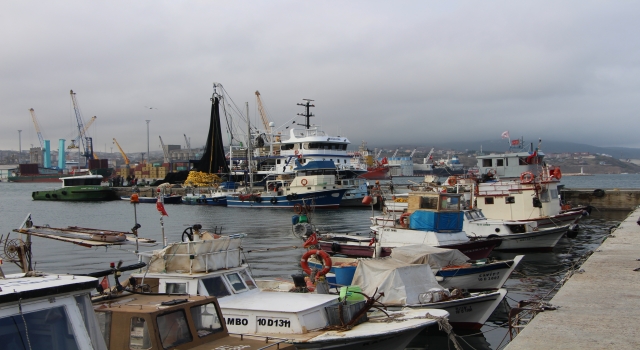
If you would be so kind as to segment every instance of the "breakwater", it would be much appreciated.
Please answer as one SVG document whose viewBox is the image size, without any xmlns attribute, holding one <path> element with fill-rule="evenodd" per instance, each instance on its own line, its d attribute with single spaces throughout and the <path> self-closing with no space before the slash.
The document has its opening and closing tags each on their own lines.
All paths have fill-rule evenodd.
<svg viewBox="0 0 640 350">
<path fill-rule="evenodd" d="M 566 188 L 560 191 L 565 201 L 575 206 L 588 205 L 592 206 L 598 210 L 625 211 L 631 211 L 640 205 L 640 189 L 599 188 L 591 188 L 569 189 Z"/>
</svg>

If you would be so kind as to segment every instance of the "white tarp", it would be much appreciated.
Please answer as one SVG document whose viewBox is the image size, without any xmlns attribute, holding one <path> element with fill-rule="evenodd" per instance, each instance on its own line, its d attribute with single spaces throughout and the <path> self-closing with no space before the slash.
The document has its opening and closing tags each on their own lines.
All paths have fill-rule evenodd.
<svg viewBox="0 0 640 350">
<path fill-rule="evenodd" d="M 446 266 L 453 265 L 461 265 L 466 263 L 469 259 L 469 258 L 458 250 L 454 249 L 450 249 L 433 247 L 428 245 L 421 244 L 419 245 L 413 245 L 397 247 L 392 248 L 391 257 L 404 262 L 412 264 L 427 264 L 434 270 L 439 270 Z"/>
<path fill-rule="evenodd" d="M 352 285 L 356 285 L 360 287 L 363 293 L 371 297 L 377 297 L 373 295 L 378 287 L 378 292 L 384 292 L 384 296 L 379 301 L 384 304 L 395 305 L 420 304 L 419 295 L 427 292 L 432 288 L 444 289 L 437 282 L 431 268 L 427 264 L 420 265 L 407 263 L 391 258 L 382 258 L 380 259 L 366 259 L 360 261 L 354 275 Z"/>
<path fill-rule="evenodd" d="M 161 273 L 176 272 L 204 272 L 240 266 L 241 264 L 240 246 L 242 241 L 241 237 L 222 236 L 220 238 L 190 242 L 178 242 L 169 244 L 163 249 L 139 253 L 141 260 L 149 265 L 149 272 L 157 272 Z"/>
</svg>

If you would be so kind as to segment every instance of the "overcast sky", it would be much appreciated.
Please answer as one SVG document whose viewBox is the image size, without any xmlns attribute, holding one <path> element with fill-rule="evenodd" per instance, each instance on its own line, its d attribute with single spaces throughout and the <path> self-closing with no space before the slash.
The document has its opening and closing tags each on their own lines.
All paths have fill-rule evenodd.
<svg viewBox="0 0 640 350">
<path fill-rule="evenodd" d="M 304 98 L 315 99 L 314 122 L 331 134 L 349 137 L 354 149 L 364 139 L 372 146 L 394 144 L 430 145 L 444 141 L 498 139 L 505 129 L 514 137 L 566 141 L 602 146 L 639 147 L 640 68 L 640 2 L 579 1 L 106 1 L 4 1 L 0 3 L 0 90 L 0 149 L 18 149 L 20 128 L 23 150 L 39 143 L 28 108 L 35 110 L 43 136 L 57 149 L 58 138 L 73 139 L 78 131 L 69 91 L 74 90 L 85 122 L 97 116 L 88 133 L 93 137 L 95 151 L 117 151 L 111 140 L 115 137 L 126 152 L 147 152 L 146 119 L 150 120 L 150 151 L 160 151 L 158 136 L 167 144 L 184 144 L 185 133 L 195 148 L 206 141 L 214 82 L 221 83 L 234 103 L 242 109 L 247 101 L 252 122 L 261 125 L 254 92 L 258 89 L 271 119 L 278 127 L 289 125 L 302 110 L 297 104 Z"/>
</svg>

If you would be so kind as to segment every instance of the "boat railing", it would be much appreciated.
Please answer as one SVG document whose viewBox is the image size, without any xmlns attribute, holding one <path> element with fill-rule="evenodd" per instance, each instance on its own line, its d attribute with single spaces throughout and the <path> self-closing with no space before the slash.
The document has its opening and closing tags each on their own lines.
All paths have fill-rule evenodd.
<svg viewBox="0 0 640 350">
<path fill-rule="evenodd" d="M 278 349 L 280 344 L 286 344 L 288 340 L 289 339 L 267 336 L 251 334 L 233 333 L 227 333 L 230 335 L 239 337 L 241 341 L 245 338 L 256 339 L 264 339 L 266 346 L 259 348 L 262 349 L 267 349 L 271 348 L 275 346 L 277 350 Z M 274 343 L 270 344 L 268 343 L 271 341 L 275 341 Z"/>
<path fill-rule="evenodd" d="M 190 275 L 195 272 L 205 272 L 231 268 L 240 266 L 242 264 L 241 255 L 241 244 L 244 234 L 235 234 L 237 235 L 223 236 L 219 238 L 189 242 L 175 242 L 160 250 L 138 253 L 140 261 L 148 264 L 148 272 L 160 273 L 183 272 L 188 271 Z"/>
</svg>

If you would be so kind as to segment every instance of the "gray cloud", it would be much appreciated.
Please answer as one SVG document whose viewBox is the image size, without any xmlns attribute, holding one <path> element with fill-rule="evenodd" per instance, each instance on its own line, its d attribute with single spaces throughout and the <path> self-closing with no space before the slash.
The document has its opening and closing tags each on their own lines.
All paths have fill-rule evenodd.
<svg viewBox="0 0 640 350">
<path fill-rule="evenodd" d="M 427 146 L 442 141 L 498 139 L 503 130 L 532 139 L 543 138 L 598 145 L 640 147 L 635 126 L 640 79 L 637 13 L 640 5 L 632 2 L 609 3 L 595 1 L 489 2 L 371 1 L 307 3 L 288 1 L 252 2 L 110 2 L 106 4 L 69 0 L 61 3 L 3 2 L 0 6 L 0 38 L 2 43 L 0 101 L 0 149 L 18 149 L 18 129 L 22 129 L 22 149 L 38 142 L 28 109 L 35 108 L 44 137 L 56 144 L 59 138 L 71 139 L 76 126 L 68 90 L 74 89 L 86 123 L 94 115 L 98 117 L 90 131 L 98 151 L 110 150 L 114 136 L 127 152 L 146 152 L 146 119 L 150 119 L 151 150 L 159 150 L 158 134 L 169 144 L 184 144 L 183 133 L 198 147 L 206 138 L 213 82 L 221 82 L 240 109 L 248 100 L 252 122 L 258 122 L 254 91 L 259 90 L 275 124 L 286 124 L 302 110 L 297 104 L 303 98 L 315 99 L 315 122 L 329 132 L 347 136 L 355 145 L 366 139 L 370 145 L 408 143 Z"/>
</svg>

